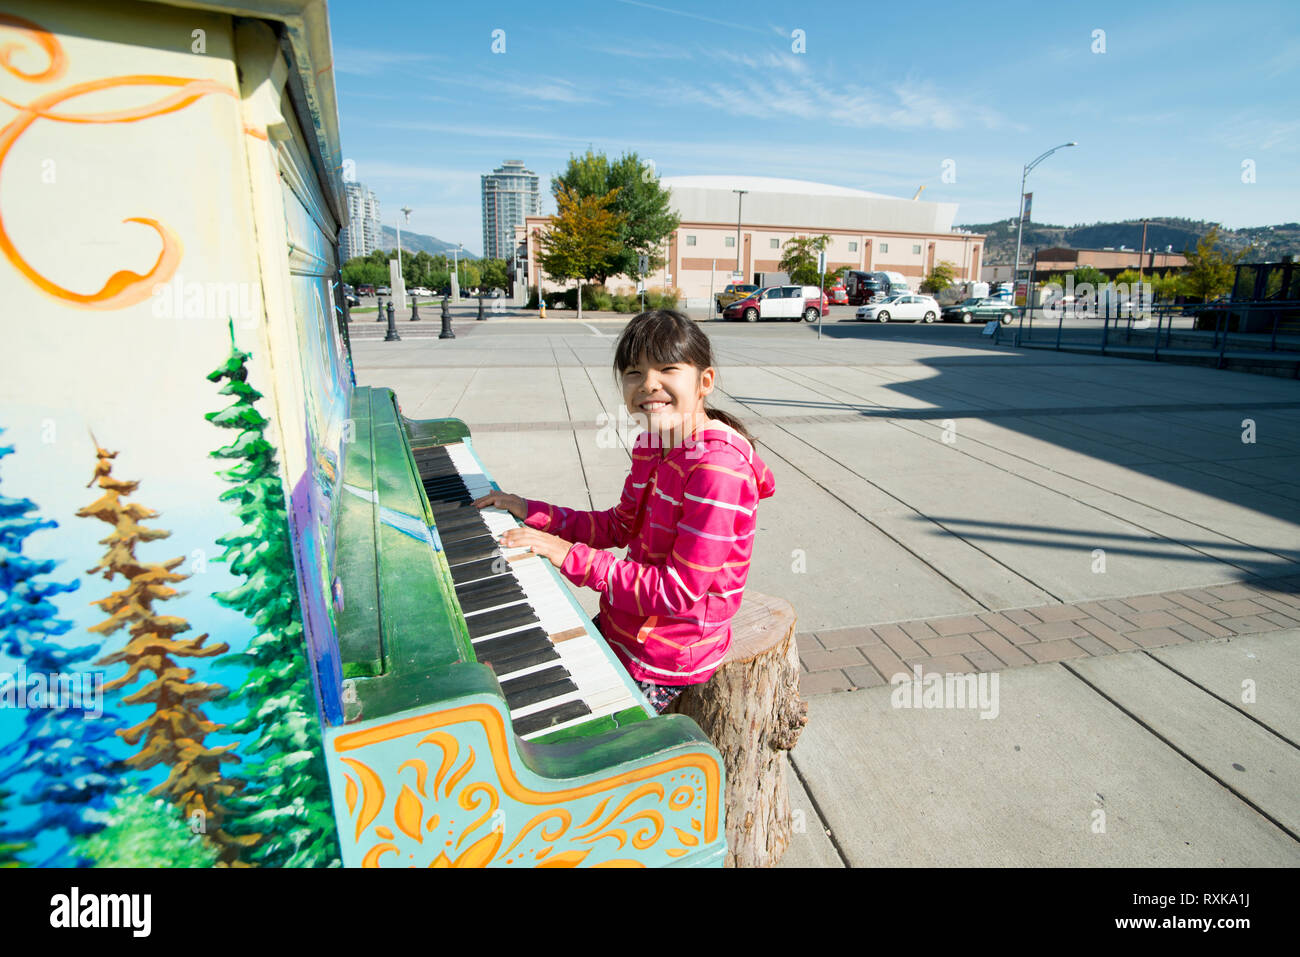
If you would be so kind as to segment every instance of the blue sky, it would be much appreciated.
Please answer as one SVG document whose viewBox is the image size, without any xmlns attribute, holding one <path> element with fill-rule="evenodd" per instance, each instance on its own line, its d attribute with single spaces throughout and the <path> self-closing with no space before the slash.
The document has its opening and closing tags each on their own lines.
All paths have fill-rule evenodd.
<svg viewBox="0 0 1300 957">
<path fill-rule="evenodd" d="M 479 177 L 507 159 L 521 159 L 543 178 L 544 211 L 552 213 L 548 178 L 589 146 L 612 157 L 634 150 L 662 176 L 733 173 L 806 179 L 907 197 L 925 184 L 924 199 L 959 203 L 957 223 L 985 222 L 1015 215 L 1022 166 L 1049 148 L 1075 139 L 1080 146 L 1055 153 L 1029 175 L 1035 221 L 1065 225 L 1163 215 L 1220 221 L 1231 227 L 1300 221 L 1300 6 L 1292 0 L 1236 6 L 1211 3 L 974 4 L 941 2 L 883 5 L 613 0 L 564 3 L 431 3 L 412 0 L 335 0 L 330 8 L 344 157 L 355 161 L 357 178 L 377 192 L 386 225 L 393 226 L 400 205 L 413 207 L 409 228 L 482 251 Z M 492 52 L 496 30 L 504 30 L 504 52 Z M 1244 162 L 1253 160 L 1254 182 L 1243 182 Z M 796 30 L 803 30 L 804 53 L 794 52 Z"/>
</svg>

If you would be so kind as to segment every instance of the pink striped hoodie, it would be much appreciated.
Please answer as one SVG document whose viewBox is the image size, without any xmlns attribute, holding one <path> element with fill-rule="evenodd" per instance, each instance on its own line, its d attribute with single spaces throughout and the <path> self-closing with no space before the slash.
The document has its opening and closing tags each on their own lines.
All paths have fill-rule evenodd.
<svg viewBox="0 0 1300 957">
<path fill-rule="evenodd" d="M 634 444 L 631 469 L 618 506 L 605 512 L 578 511 L 528 499 L 526 524 L 574 543 L 560 569 L 572 583 L 600 591 L 600 624 L 604 637 L 634 679 L 664 685 L 687 685 L 705 682 L 721 664 L 731 643 L 731 620 L 741 604 L 757 525 L 757 504 L 774 493 L 773 474 L 744 437 L 720 421 L 710 420 L 682 445 L 663 454 L 651 441 L 651 433 L 643 431 Z M 620 560 L 603 548 L 628 547 L 627 559 Z"/>
</svg>

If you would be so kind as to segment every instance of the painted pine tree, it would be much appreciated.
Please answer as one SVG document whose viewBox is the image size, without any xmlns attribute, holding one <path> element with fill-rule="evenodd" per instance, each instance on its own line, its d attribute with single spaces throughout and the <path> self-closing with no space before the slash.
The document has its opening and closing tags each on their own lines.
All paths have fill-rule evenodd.
<svg viewBox="0 0 1300 957">
<path fill-rule="evenodd" d="M 257 734 L 245 751 L 255 753 L 246 772 L 249 784 L 238 800 L 239 815 L 229 824 L 234 833 L 261 833 L 261 842 L 250 850 L 250 861 L 267 866 L 338 866 L 339 853 L 315 701 L 307 667 L 284 494 L 273 446 L 264 436 L 268 422 L 253 405 L 262 395 L 247 382 L 247 362 L 251 355 L 236 348 L 231 325 L 231 353 L 208 377 L 211 382 L 226 380 L 219 392 L 234 398 L 227 408 L 204 416 L 216 426 L 236 431 L 230 443 L 211 454 L 236 463 L 218 474 L 233 485 L 220 499 L 232 503 L 241 528 L 217 540 L 226 549 L 221 558 L 244 583 L 214 596 L 221 603 L 246 615 L 258 630 L 241 659 L 250 667 L 248 677 L 232 698 L 247 705 L 247 715 L 232 724 L 233 732 Z"/>
<path fill-rule="evenodd" d="M 0 749 L 0 782 L 16 788 L 19 802 L 37 808 L 37 817 L 25 827 L 11 831 L 11 837 L 26 839 L 41 835 L 58 835 L 65 843 L 43 864 L 62 867 L 90 863 L 73 852 L 71 839 L 86 836 L 105 827 L 110 798 L 124 786 L 118 760 L 101 745 L 122 725 L 115 715 L 102 711 L 102 687 L 98 689 L 81 664 L 98 653 L 97 645 L 68 649 L 49 639 L 71 630 L 72 622 L 58 618 L 52 596 L 77 590 L 80 581 L 62 583 L 45 580 L 57 563 L 52 560 L 37 561 L 23 554 L 25 539 L 38 530 L 58 527 L 56 522 L 35 517 L 37 506 L 29 499 L 0 496 L 0 652 L 18 661 L 28 676 L 39 679 L 48 689 L 38 700 L 27 700 L 22 735 Z M 0 459 L 14 452 L 11 446 L 0 448 Z"/>
<path fill-rule="evenodd" d="M 125 664 L 127 672 L 104 686 L 111 691 L 145 680 L 143 687 L 122 699 L 124 704 L 153 704 L 154 712 L 138 725 L 116 732 L 131 745 L 142 743 L 141 750 L 124 761 L 132 769 L 145 770 L 161 763 L 169 768 L 168 778 L 148 793 L 152 796 L 164 795 L 181 808 L 187 820 L 216 846 L 218 866 L 240 866 L 242 850 L 256 841 L 256 836 L 236 836 L 225 830 L 226 803 L 245 783 L 222 775 L 222 765 L 240 761 L 231 751 L 236 745 L 204 746 L 205 737 L 225 727 L 207 719 L 201 705 L 224 697 L 228 690 L 220 684 L 194 681 L 194 669 L 179 666 L 173 658 L 210 658 L 229 651 L 225 643 L 205 647 L 206 633 L 194 638 L 178 637 L 192 627 L 184 618 L 157 613 L 152 605 L 179 595 L 171 585 L 190 576 L 175 572 L 183 556 L 160 563 L 144 563 L 135 556 L 137 545 L 168 537 L 169 530 L 146 527 L 143 523 L 159 514 L 140 504 L 123 501 L 135 492 L 140 482 L 115 479 L 111 473 L 115 453 L 97 446 L 97 463 L 91 483 L 104 491 L 98 500 L 75 513 L 80 517 L 97 518 L 114 528 L 100 543 L 109 547 L 99 564 L 86 573 L 125 579 L 125 587 L 94 603 L 110 616 L 89 630 L 107 636 L 126 626 L 130 636 L 125 647 L 100 659 L 100 665 Z"/>
</svg>

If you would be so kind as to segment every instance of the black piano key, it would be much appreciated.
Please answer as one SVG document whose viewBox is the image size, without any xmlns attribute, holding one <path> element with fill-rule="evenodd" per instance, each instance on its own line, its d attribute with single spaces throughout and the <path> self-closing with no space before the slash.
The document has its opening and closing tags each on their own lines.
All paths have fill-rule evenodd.
<svg viewBox="0 0 1300 957">
<path fill-rule="evenodd" d="M 522 689 L 546 686 L 572 677 L 562 664 L 557 664 L 522 676 L 501 681 L 502 687 L 507 696 Z"/>
<path fill-rule="evenodd" d="M 478 638 L 505 630 L 539 622 L 528 603 L 525 602 L 499 609 L 465 616 L 466 624 L 471 638 Z"/>
<path fill-rule="evenodd" d="M 467 600 L 480 600 L 498 597 L 497 604 L 504 604 L 506 599 L 500 596 L 512 596 L 515 600 L 528 598 L 516 578 L 510 574 L 502 574 L 491 578 L 487 578 L 464 584 L 457 584 L 455 589 L 458 597 L 463 603 Z"/>
<path fill-rule="evenodd" d="M 500 575 L 509 564 L 502 560 L 498 565 L 498 559 L 484 559 L 476 561 L 457 565 L 452 573 L 453 581 L 470 582 Z"/>
<path fill-rule="evenodd" d="M 569 677 L 563 677 L 548 684 L 508 688 L 503 684 L 508 708 L 512 711 L 529 705 L 554 699 L 580 690 Z"/>
<path fill-rule="evenodd" d="M 449 528 L 443 525 L 438 525 L 439 536 L 444 544 L 444 547 L 486 534 L 490 534 L 485 524 L 481 522 L 463 523 Z"/>
<path fill-rule="evenodd" d="M 522 631 L 476 642 L 473 646 L 476 658 L 483 663 L 491 663 L 497 675 L 504 675 L 549 660 L 559 660 L 559 655 L 545 632 L 539 628 L 531 628 Z M 517 659 L 543 652 L 544 657 L 525 663 Z"/>
<path fill-rule="evenodd" d="M 457 595 L 462 611 L 466 616 L 475 615 L 488 609 L 517 602 L 528 603 L 528 598 L 524 591 L 515 583 L 506 583 L 514 586 L 494 591 L 489 591 L 469 594 L 464 596 Z"/>
<path fill-rule="evenodd" d="M 500 545 L 492 534 L 487 534 L 459 542 L 451 546 L 443 546 L 449 564 L 454 565 L 489 557 L 500 550 Z"/>
<path fill-rule="evenodd" d="M 578 718 L 591 713 L 591 709 L 582 701 L 574 701 L 519 718 L 512 719 L 513 732 L 520 736 L 545 729 L 559 723 Z"/>
</svg>

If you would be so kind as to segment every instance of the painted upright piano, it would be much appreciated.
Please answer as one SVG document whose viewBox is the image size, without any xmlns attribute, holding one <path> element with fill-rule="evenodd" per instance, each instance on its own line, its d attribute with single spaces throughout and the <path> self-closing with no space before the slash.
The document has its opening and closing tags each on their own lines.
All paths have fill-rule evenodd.
<svg viewBox="0 0 1300 957">
<path fill-rule="evenodd" d="M 720 865 L 725 852 L 722 761 L 695 724 L 682 716 L 655 716 L 547 562 L 498 548 L 495 537 L 515 520 L 468 505 L 493 484 L 462 421 L 405 419 L 391 390 L 355 386 L 339 287 L 338 232 L 346 217 L 327 7 L 316 1 L 187 2 L 9 0 L 0 14 L 0 708 L 0 865 L 431 866 Z"/>
</svg>

